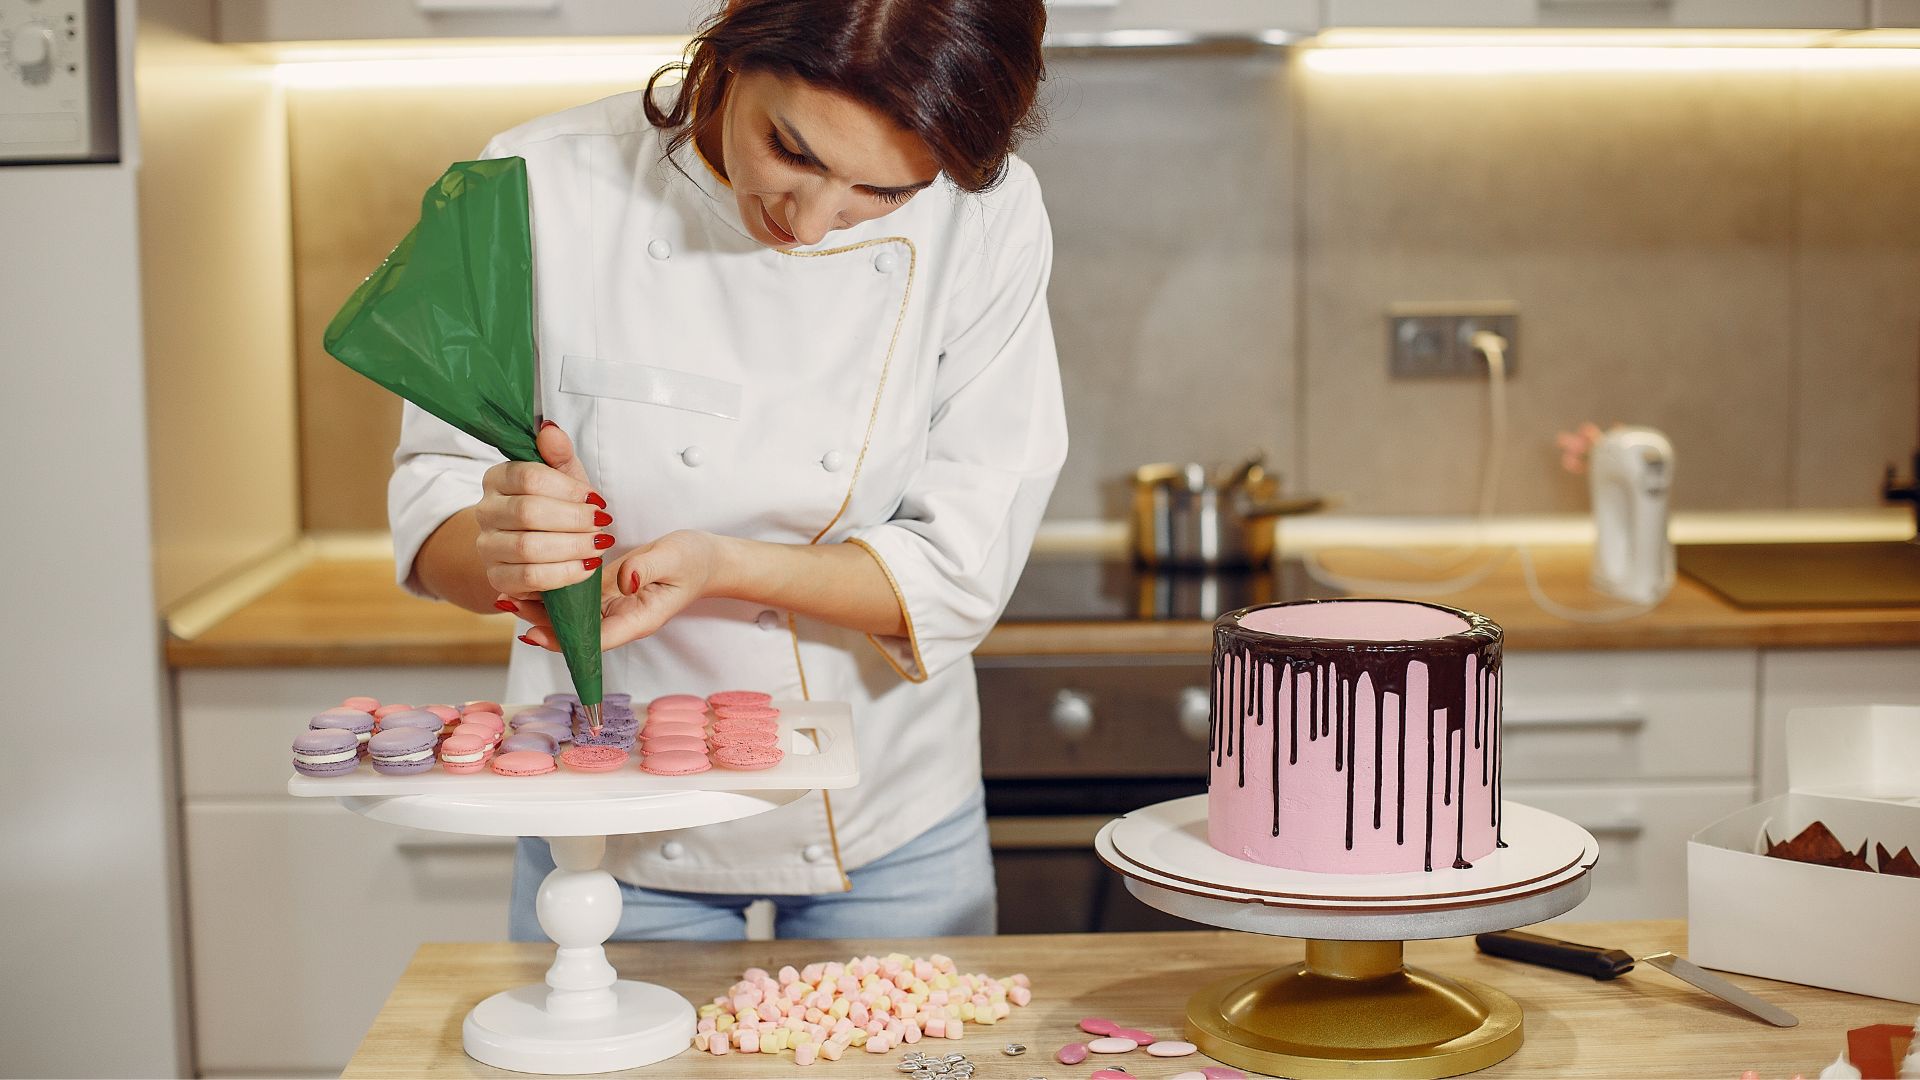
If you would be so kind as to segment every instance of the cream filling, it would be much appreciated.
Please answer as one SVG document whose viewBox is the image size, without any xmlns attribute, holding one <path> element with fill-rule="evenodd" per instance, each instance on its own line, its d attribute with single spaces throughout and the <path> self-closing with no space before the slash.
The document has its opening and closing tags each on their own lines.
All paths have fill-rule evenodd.
<svg viewBox="0 0 1920 1080">
<path fill-rule="evenodd" d="M 405 763 L 431 759 L 433 755 L 432 750 L 422 750 L 414 753 L 402 755 L 381 755 L 380 760 L 387 763 Z"/>
<path fill-rule="evenodd" d="M 294 760 L 298 763 L 312 765 L 330 764 L 353 759 L 357 756 L 357 751 L 349 750 L 330 754 L 312 754 L 294 753 Z"/>
<path fill-rule="evenodd" d="M 448 764 L 461 764 L 477 762 L 483 760 L 486 756 L 485 751 L 466 754 L 450 754 L 442 753 L 441 760 Z"/>
</svg>

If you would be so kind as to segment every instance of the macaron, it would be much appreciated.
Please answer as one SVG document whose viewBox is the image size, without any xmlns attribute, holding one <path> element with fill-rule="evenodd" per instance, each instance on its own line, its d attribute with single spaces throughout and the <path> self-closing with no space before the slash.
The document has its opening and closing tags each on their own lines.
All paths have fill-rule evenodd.
<svg viewBox="0 0 1920 1080">
<path fill-rule="evenodd" d="M 572 727 L 565 722 L 531 721 L 515 728 L 515 732 L 535 732 L 545 734 L 554 739 L 556 743 L 564 744 L 572 741 Z"/>
<path fill-rule="evenodd" d="M 360 748 L 359 739 L 353 731 L 342 728 L 313 728 L 298 734 L 292 742 L 292 763 L 295 771 L 303 776 L 318 777 L 337 776 L 353 772 L 357 766 Z"/>
<path fill-rule="evenodd" d="M 464 702 L 461 708 L 462 713 L 477 712 L 490 712 L 499 716 L 503 711 L 502 706 L 497 702 L 482 700 Z"/>
<path fill-rule="evenodd" d="M 603 694 L 602 701 L 603 706 L 631 707 L 633 699 L 631 693 L 621 692 L 607 692 Z"/>
<path fill-rule="evenodd" d="M 445 722 L 433 713 L 419 709 L 411 709 L 389 714 L 379 721 L 379 730 L 384 731 L 411 728 L 437 733 L 445 726 Z"/>
<path fill-rule="evenodd" d="M 371 714 L 381 705 L 378 699 L 370 696 L 356 696 L 345 698 L 340 707 L 362 711 Z"/>
<path fill-rule="evenodd" d="M 554 772 L 556 767 L 552 755 L 535 751 L 520 750 L 496 755 L 491 759 L 490 768 L 495 773 L 508 776 L 531 776 Z"/>
<path fill-rule="evenodd" d="M 707 771 L 713 766 L 706 754 L 688 750 L 674 750 L 653 754 L 643 754 L 641 765 L 643 771 L 658 775 L 687 775 Z"/>
<path fill-rule="evenodd" d="M 707 706 L 705 699 L 693 694 L 669 694 L 653 699 L 648 706 L 649 713 L 661 710 L 675 708 L 690 709 L 697 712 L 703 712 Z"/>
<path fill-rule="evenodd" d="M 368 744 L 373 766 L 377 772 L 390 775 L 407 775 L 426 771 L 433 766 L 437 731 L 406 727 L 377 731 Z"/>
<path fill-rule="evenodd" d="M 747 730 L 716 732 L 711 738 L 710 743 L 713 748 L 744 747 L 778 747 L 778 733 L 767 731 Z"/>
<path fill-rule="evenodd" d="M 449 738 L 464 736 L 478 738 L 490 748 L 500 741 L 500 732 L 484 724 L 480 724 L 469 721 L 464 721 L 454 728 Z"/>
<path fill-rule="evenodd" d="M 588 772 L 600 772 L 616 770 L 624 766 L 630 757 L 625 750 L 613 747 L 586 747 L 576 746 L 567 748 L 560 756 L 560 762 L 573 771 Z"/>
<path fill-rule="evenodd" d="M 377 724 L 371 713 L 352 708 L 341 707 L 324 711 L 309 720 L 309 729 L 344 729 L 356 734 L 358 744 L 365 745 Z"/>
<path fill-rule="evenodd" d="M 778 726 L 775 720 L 725 718 L 714 721 L 713 732 L 716 734 L 754 732 L 769 736 L 778 732 Z"/>
<path fill-rule="evenodd" d="M 654 720 L 648 722 L 640 732 L 642 739 L 665 736 L 690 736 L 704 738 L 706 733 L 706 724 L 692 721 L 670 720 Z"/>
<path fill-rule="evenodd" d="M 481 737 L 470 734 L 454 734 L 443 741 L 439 749 L 439 758 L 444 771 L 451 774 L 465 774 L 476 773 L 485 767 L 491 750 L 491 744 Z"/>
<path fill-rule="evenodd" d="M 638 742 L 634 731 L 604 731 L 598 735 L 582 730 L 577 730 L 574 734 L 573 745 L 584 746 L 615 747 L 629 751 L 633 750 Z"/>
<path fill-rule="evenodd" d="M 508 725 L 517 731 L 524 723 L 554 723 L 565 724 L 569 722 L 570 715 L 568 710 L 543 705 L 517 710 Z"/>
<path fill-rule="evenodd" d="M 563 692 L 545 695 L 543 701 L 545 705 L 566 710 L 580 703 L 577 694 Z"/>
<path fill-rule="evenodd" d="M 484 728 L 490 731 L 496 740 L 504 734 L 505 726 L 503 721 L 498 714 L 482 712 L 463 713 L 460 726 L 472 725 Z"/>
<path fill-rule="evenodd" d="M 704 754 L 708 748 L 707 741 L 702 737 L 687 735 L 664 735 L 643 739 L 641 744 L 646 754 L 654 754 L 671 751 L 691 751 Z"/>
<path fill-rule="evenodd" d="M 377 707 L 372 714 L 378 720 L 383 719 L 388 715 L 398 712 L 410 710 L 412 706 L 399 703 L 391 703 Z"/>
<path fill-rule="evenodd" d="M 724 705 L 716 707 L 715 713 L 718 718 L 727 719 L 752 719 L 777 720 L 781 711 L 769 705 Z"/>
<path fill-rule="evenodd" d="M 499 752 L 506 753 L 525 751 L 533 751 L 546 754 L 550 757 L 558 753 L 559 747 L 558 741 L 548 734 L 536 731 L 519 731 L 505 737 L 499 744 Z"/>
<path fill-rule="evenodd" d="M 741 771 L 755 771 L 774 767 L 783 760 L 784 753 L 776 747 L 753 745 L 722 746 L 711 753 L 715 764 L 727 769 Z"/>
<path fill-rule="evenodd" d="M 769 705 L 772 700 L 771 695 L 760 691 L 742 690 L 727 690 L 710 694 L 706 699 L 708 704 L 717 708 L 721 706 L 756 705 Z"/>
<path fill-rule="evenodd" d="M 431 713 L 441 719 L 445 725 L 452 725 L 459 722 L 461 714 L 457 708 L 446 704 L 421 705 L 421 710 Z"/>
</svg>

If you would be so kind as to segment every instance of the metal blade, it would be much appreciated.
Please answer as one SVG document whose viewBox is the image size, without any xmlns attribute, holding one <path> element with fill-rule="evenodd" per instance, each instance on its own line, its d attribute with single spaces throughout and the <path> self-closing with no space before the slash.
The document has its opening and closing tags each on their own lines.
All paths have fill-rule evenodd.
<svg viewBox="0 0 1920 1080">
<path fill-rule="evenodd" d="M 1641 958 L 1646 962 L 1771 1024 L 1782 1027 L 1798 1026 L 1798 1018 L 1781 1008 L 1765 1001 L 1689 961 L 1670 952 L 1663 952 Z"/>
</svg>

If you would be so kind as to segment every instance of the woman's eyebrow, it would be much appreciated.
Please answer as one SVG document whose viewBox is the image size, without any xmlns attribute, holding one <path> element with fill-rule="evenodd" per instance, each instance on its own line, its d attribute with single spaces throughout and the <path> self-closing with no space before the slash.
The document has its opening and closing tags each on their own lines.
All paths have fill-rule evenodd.
<svg viewBox="0 0 1920 1080">
<path fill-rule="evenodd" d="M 773 121 L 782 134 L 794 142 L 799 156 L 805 159 L 813 166 L 829 173 L 833 171 L 812 150 L 798 130 L 785 118 L 775 114 Z M 897 187 L 865 185 L 869 190 L 882 194 L 904 194 L 920 191 L 931 186 L 937 177 L 911 184 Z"/>
</svg>

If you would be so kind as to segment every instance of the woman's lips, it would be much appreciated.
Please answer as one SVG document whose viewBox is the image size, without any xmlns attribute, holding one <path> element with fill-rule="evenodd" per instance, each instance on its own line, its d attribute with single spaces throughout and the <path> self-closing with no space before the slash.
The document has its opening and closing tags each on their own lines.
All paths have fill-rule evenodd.
<svg viewBox="0 0 1920 1080">
<path fill-rule="evenodd" d="M 779 225 L 763 202 L 761 206 L 764 223 L 771 235 L 782 244 L 797 244 L 797 238 Z"/>
</svg>

